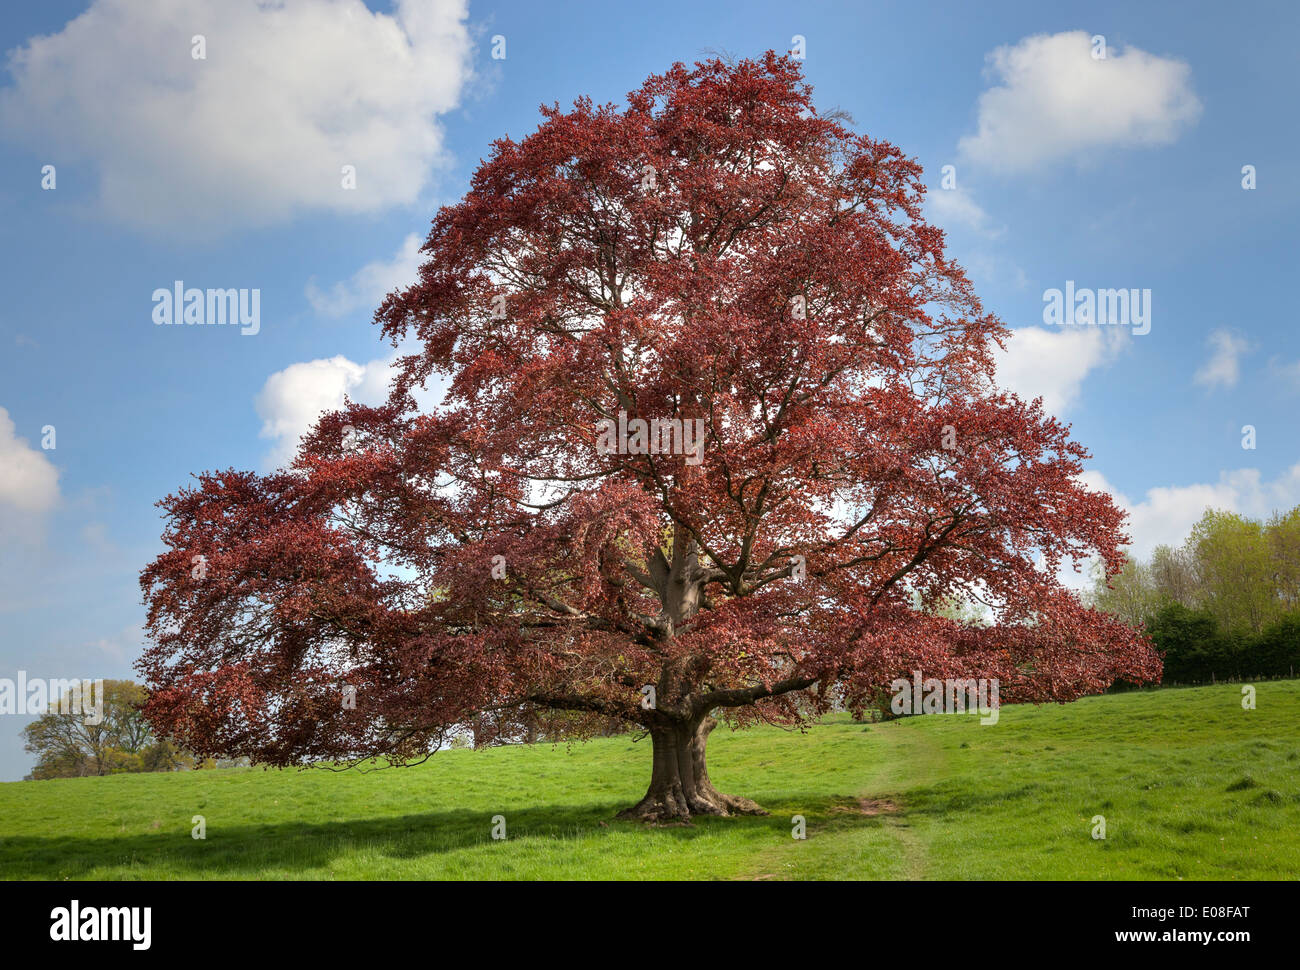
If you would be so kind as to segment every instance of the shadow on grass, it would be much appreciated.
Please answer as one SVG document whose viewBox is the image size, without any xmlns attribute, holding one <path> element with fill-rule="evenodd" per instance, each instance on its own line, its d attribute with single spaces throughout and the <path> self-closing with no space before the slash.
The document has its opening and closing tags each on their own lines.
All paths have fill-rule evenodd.
<svg viewBox="0 0 1300 970">
<path fill-rule="evenodd" d="M 14 836 L 0 841 L 0 878 L 53 880 L 101 877 L 130 878 L 135 869 L 141 878 L 201 879 L 250 878 L 269 872 L 323 870 L 329 874 L 332 862 L 345 870 L 342 877 L 363 879 L 356 856 L 370 854 L 409 860 L 492 844 L 493 812 L 456 810 L 322 823 L 303 822 L 226 826 L 209 816 L 206 840 L 193 840 L 189 831 L 96 837 L 74 836 Z M 649 825 L 611 820 L 623 804 L 610 802 L 503 809 L 509 841 L 583 839 L 642 833 L 685 843 L 705 835 L 714 825 L 727 825 L 736 831 L 773 826 L 771 817 L 701 818 L 688 825 Z"/>
</svg>

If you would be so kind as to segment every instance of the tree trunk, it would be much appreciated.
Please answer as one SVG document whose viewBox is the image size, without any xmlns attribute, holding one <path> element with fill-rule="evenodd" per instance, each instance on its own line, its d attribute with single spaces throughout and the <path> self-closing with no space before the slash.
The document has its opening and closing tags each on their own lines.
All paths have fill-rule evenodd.
<svg viewBox="0 0 1300 970">
<path fill-rule="evenodd" d="M 694 815 L 730 816 L 736 814 L 767 815 L 765 811 L 750 799 L 718 793 L 708 778 L 705 755 L 708 734 L 718 725 L 714 718 L 706 716 L 697 720 L 672 723 L 651 729 L 653 752 L 652 779 L 647 793 L 638 804 L 620 813 L 617 818 L 644 821 L 685 820 Z"/>
</svg>

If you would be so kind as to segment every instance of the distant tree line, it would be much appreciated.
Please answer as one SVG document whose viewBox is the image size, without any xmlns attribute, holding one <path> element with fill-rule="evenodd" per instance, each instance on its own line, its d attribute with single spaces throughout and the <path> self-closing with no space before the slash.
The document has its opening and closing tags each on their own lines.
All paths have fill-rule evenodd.
<svg viewBox="0 0 1300 970">
<path fill-rule="evenodd" d="M 37 756 L 35 768 L 24 780 L 77 777 L 133 772 L 148 772 L 213 767 L 214 761 L 200 759 L 180 749 L 167 739 L 157 737 L 139 711 L 147 696 L 145 688 L 128 680 L 105 680 L 103 690 L 103 719 L 97 724 L 88 723 L 79 706 L 72 703 L 61 705 L 52 700 L 47 712 L 23 729 L 26 751 Z"/>
<path fill-rule="evenodd" d="M 1164 657 L 1164 683 L 1194 683 L 1254 677 L 1289 677 L 1300 667 L 1300 506 L 1284 514 L 1279 512 L 1265 522 L 1222 511 L 1208 510 L 1180 547 L 1158 546 L 1147 563 L 1130 557 L 1123 571 L 1108 584 L 1098 575 L 1091 596 L 1092 604 L 1134 625 L 1143 625 Z"/>
</svg>

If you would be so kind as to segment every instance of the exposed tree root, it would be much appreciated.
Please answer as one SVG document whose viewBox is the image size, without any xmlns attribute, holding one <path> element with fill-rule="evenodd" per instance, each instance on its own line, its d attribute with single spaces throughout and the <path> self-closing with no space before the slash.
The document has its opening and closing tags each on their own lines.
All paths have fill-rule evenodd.
<svg viewBox="0 0 1300 970">
<path fill-rule="evenodd" d="M 653 750 L 653 769 L 650 787 L 640 802 L 616 815 L 618 819 L 648 822 L 683 821 L 698 816 L 768 815 L 766 811 L 750 799 L 724 794 L 713 787 L 708 778 L 705 756 L 708 735 L 718 723 L 712 717 L 705 717 L 693 722 L 686 722 L 651 731 Z"/>
</svg>

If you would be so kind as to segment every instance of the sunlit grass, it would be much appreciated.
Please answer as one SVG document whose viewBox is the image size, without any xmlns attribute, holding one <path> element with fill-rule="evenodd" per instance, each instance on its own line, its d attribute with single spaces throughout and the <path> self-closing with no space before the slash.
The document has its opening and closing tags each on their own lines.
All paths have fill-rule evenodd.
<svg viewBox="0 0 1300 970">
<path fill-rule="evenodd" d="M 626 736 L 572 745 L 443 752 L 421 767 L 360 773 L 244 769 L 0 784 L 0 877 L 49 879 L 497 879 L 955 878 L 959 879 L 1294 878 L 1300 873 L 1300 681 L 1259 683 L 1257 710 L 1244 711 L 1236 685 L 1094 697 L 1067 706 L 1004 707 L 998 725 L 980 726 L 977 716 L 930 716 L 868 726 L 835 716 L 804 734 L 768 728 L 712 735 L 709 770 L 718 788 L 756 799 L 773 813 L 765 818 L 699 819 L 691 826 L 653 828 L 612 818 L 639 798 L 649 777 L 649 743 Z M 807 839 L 791 838 L 794 815 L 806 817 Z M 206 818 L 206 840 L 190 837 L 195 814 Z M 495 815 L 505 816 L 507 840 L 491 838 Z M 1097 814 L 1106 819 L 1106 839 L 1091 838 Z"/>
</svg>

